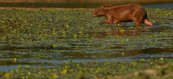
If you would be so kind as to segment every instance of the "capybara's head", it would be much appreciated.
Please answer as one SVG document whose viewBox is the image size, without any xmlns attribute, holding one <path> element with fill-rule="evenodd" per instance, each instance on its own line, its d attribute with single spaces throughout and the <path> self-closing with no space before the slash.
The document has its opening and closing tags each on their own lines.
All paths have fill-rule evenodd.
<svg viewBox="0 0 173 79">
<path fill-rule="evenodd" d="M 97 17 L 106 15 L 106 12 L 104 8 L 98 8 L 96 9 L 92 12 L 93 16 Z"/>
</svg>

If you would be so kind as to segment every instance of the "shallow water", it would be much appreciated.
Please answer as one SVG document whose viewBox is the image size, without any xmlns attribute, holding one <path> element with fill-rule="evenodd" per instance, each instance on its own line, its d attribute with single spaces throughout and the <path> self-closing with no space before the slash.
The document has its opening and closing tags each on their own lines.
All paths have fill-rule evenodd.
<svg viewBox="0 0 173 79">
<path fill-rule="evenodd" d="M 137 50 L 127 52 L 121 53 L 121 55 L 113 57 L 109 56 L 90 56 L 81 58 L 76 52 L 75 57 L 73 57 L 74 55 L 69 56 L 64 55 L 63 58 L 60 56 L 63 56 L 56 53 L 52 54 L 46 54 L 39 58 L 33 56 L 35 55 L 33 53 L 32 56 L 29 54 L 26 56 L 28 57 L 22 56 L 24 54 L 19 54 L 17 55 L 22 55 L 18 58 L 14 58 L 17 56 L 13 55 L 10 55 L 9 53 L 9 58 L 5 58 L 1 57 L 0 60 L 1 64 L 0 69 L 0 71 L 7 72 L 18 68 L 18 66 L 24 67 L 29 66 L 31 68 L 53 68 L 58 66 L 56 65 L 59 65 L 63 63 L 68 63 L 73 62 L 78 63 L 95 62 L 108 62 L 106 61 L 113 62 L 123 62 L 134 61 L 144 59 L 157 59 L 164 58 L 162 59 L 169 58 L 173 58 L 173 48 L 169 49 L 160 49 L 154 48 L 156 49 L 151 49 L 136 51 Z M 39 53 L 41 55 L 45 53 Z M 103 53 L 98 53 L 101 54 Z"/>
<path fill-rule="evenodd" d="M 86 38 L 82 38 L 74 39 L 72 38 L 67 41 L 61 42 L 62 45 L 54 48 L 48 45 L 43 47 L 42 45 L 26 46 L 22 46 L 21 48 L 16 45 L 15 45 L 11 47 L 1 48 L 0 59 L 1 64 L 0 69 L 0 71 L 9 71 L 12 69 L 17 69 L 19 65 L 20 66 L 25 67 L 25 66 L 29 66 L 34 68 L 36 67 L 51 68 L 55 67 L 60 64 L 70 62 L 82 63 L 87 62 L 103 62 L 110 61 L 114 62 L 129 61 L 133 61 L 143 59 L 152 59 L 169 58 L 173 58 L 173 49 L 170 45 L 171 41 L 173 41 L 172 36 L 165 38 L 159 37 L 161 38 L 152 38 L 148 41 L 144 40 L 143 42 L 139 40 L 143 40 L 141 39 L 137 39 L 134 43 L 129 41 L 129 42 L 124 41 L 124 43 L 119 40 L 116 40 L 112 38 L 97 37 L 96 35 L 101 33 L 96 33 L 98 34 L 94 34 L 92 40 L 87 40 Z M 156 45 L 149 44 L 153 41 L 157 41 L 155 43 Z M 61 38 L 61 39 L 62 40 L 67 38 Z M 110 35 L 105 36 L 106 37 Z"/>
</svg>

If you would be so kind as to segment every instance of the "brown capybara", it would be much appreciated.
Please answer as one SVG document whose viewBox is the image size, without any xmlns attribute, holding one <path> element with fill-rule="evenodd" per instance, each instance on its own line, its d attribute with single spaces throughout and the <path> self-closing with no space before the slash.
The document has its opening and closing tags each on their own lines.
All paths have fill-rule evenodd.
<svg viewBox="0 0 173 79">
<path fill-rule="evenodd" d="M 127 5 L 116 6 L 108 7 L 104 7 L 98 8 L 93 11 L 93 15 L 96 17 L 105 16 L 107 19 L 108 20 L 101 23 L 104 23 L 111 24 L 115 23 L 118 24 L 122 22 L 134 22 L 137 27 L 141 26 L 142 23 L 147 24 L 145 25 L 152 26 L 153 24 L 153 23 L 149 21 L 147 17 L 147 13 L 142 6 L 141 6 L 137 4 L 131 4 Z"/>
</svg>

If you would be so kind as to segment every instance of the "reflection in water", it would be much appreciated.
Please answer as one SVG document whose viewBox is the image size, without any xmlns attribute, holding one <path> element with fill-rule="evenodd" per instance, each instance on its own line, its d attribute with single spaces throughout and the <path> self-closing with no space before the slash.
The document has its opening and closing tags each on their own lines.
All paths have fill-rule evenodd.
<svg viewBox="0 0 173 79">
<path fill-rule="evenodd" d="M 161 32 L 173 30 L 173 27 L 162 27 L 155 26 L 151 27 L 147 27 L 136 29 L 135 28 L 131 29 L 125 28 L 127 27 L 122 28 L 118 28 L 118 27 L 114 30 L 111 32 L 102 32 L 88 33 L 92 36 L 90 37 L 99 38 L 105 38 L 109 36 L 139 36 L 145 33 L 148 33 Z"/>
<path fill-rule="evenodd" d="M 130 30 L 118 29 L 113 30 L 115 31 L 109 32 L 99 32 L 91 33 L 89 34 L 93 36 L 91 37 L 98 38 L 106 38 L 108 36 L 139 36 L 143 31 L 144 33 L 144 30 L 142 30 L 142 31 L 138 29 L 139 30 L 134 29 Z M 147 31 L 145 31 L 145 32 L 146 32 Z"/>
</svg>

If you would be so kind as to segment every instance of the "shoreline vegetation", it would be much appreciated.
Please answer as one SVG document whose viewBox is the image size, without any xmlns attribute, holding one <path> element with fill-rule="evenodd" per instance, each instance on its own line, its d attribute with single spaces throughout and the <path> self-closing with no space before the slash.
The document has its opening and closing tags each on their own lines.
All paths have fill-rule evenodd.
<svg viewBox="0 0 173 79">
<path fill-rule="evenodd" d="M 42 7 L 49 8 L 54 8 L 52 7 L 59 8 L 93 8 L 103 5 L 114 5 L 129 4 L 135 4 L 133 3 L 140 4 L 150 4 L 165 3 L 173 3 L 173 1 L 171 0 L 154 0 L 150 1 L 146 0 L 142 1 L 143 0 L 138 1 L 130 0 L 122 0 L 124 1 L 118 0 L 108 0 L 110 1 L 102 0 L 91 0 L 93 1 L 87 0 L 57 0 L 59 1 L 55 0 L 42 0 L 44 1 L 38 0 L 12 0 L 14 1 L 8 0 L 4 1 L 0 0 L 0 7 L 23 7 L 38 8 Z"/>
</svg>

